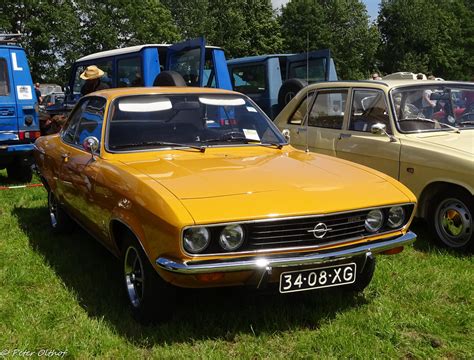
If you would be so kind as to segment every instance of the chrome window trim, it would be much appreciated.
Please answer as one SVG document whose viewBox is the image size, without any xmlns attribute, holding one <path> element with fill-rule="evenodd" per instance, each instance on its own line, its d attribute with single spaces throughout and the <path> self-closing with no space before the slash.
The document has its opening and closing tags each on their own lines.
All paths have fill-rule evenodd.
<svg viewBox="0 0 474 360">
<path fill-rule="evenodd" d="M 284 251 L 297 250 L 314 249 L 316 250 L 324 246 L 329 246 L 357 240 L 361 240 L 405 230 L 409 221 L 412 217 L 415 211 L 416 203 L 410 202 L 402 203 L 367 208 L 363 208 L 354 210 L 312 215 L 295 216 L 289 217 L 265 219 L 261 219 L 238 221 L 221 223 L 190 225 L 182 228 L 180 234 L 180 249 L 185 255 L 193 257 L 240 255 L 258 254 L 266 252 Z M 310 218 L 317 218 L 336 215 L 356 213 L 362 211 L 369 211 L 375 209 L 385 209 L 397 206 L 408 206 L 413 205 L 412 213 L 408 216 L 406 221 L 401 227 L 389 230 L 382 233 L 376 233 L 365 236 L 359 236 L 318 245 L 304 246 L 299 247 L 295 246 L 246 251 L 241 251 L 201 254 L 195 254 L 187 252 L 184 248 L 183 241 L 184 231 L 189 228 L 198 227 L 214 227 L 231 225 L 236 224 L 250 224 L 266 222 L 271 222 Z"/>
</svg>

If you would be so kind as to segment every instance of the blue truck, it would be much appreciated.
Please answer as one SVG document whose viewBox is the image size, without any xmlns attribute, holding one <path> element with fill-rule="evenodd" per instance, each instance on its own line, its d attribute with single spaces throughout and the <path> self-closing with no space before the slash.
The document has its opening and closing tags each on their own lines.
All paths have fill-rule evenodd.
<svg viewBox="0 0 474 360">
<path fill-rule="evenodd" d="M 299 90 L 309 84 L 324 81 L 337 81 L 338 79 L 334 62 L 329 49 L 324 49 L 300 54 L 273 54 L 254 56 L 233 59 L 227 61 L 232 84 L 234 90 L 245 94 L 254 100 L 265 113 L 273 120 Z"/>
<path fill-rule="evenodd" d="M 33 161 L 32 154 L 35 139 L 40 136 L 38 106 L 38 100 L 34 88 L 25 51 L 18 43 L 19 34 L 0 34 L 0 169 L 7 169 L 8 176 L 11 180 L 21 182 L 29 182 L 32 178 L 32 170 L 31 166 Z"/>
<path fill-rule="evenodd" d="M 158 77 L 167 80 L 165 85 L 181 85 L 219 88 L 231 90 L 232 87 L 227 67 L 224 51 L 220 47 L 206 46 L 205 38 L 198 38 L 175 44 L 146 44 L 94 53 L 78 59 L 73 65 L 69 81 L 66 85 L 66 99 L 63 110 L 65 114 L 70 111 L 80 97 L 80 91 L 84 81 L 79 77 L 87 66 L 94 65 L 106 73 L 100 80 L 105 83 L 111 88 L 141 86 L 150 87 L 161 83 L 156 82 Z M 172 83 L 178 78 L 182 78 L 180 83 Z"/>
</svg>

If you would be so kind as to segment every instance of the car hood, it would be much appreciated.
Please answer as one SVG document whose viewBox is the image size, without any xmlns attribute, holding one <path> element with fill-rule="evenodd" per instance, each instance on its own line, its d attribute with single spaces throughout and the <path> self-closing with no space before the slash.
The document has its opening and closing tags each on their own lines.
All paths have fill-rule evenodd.
<svg viewBox="0 0 474 360">
<path fill-rule="evenodd" d="M 440 132 L 430 133 L 414 134 L 409 136 L 410 138 L 439 147 L 456 151 L 461 152 L 465 154 L 474 155 L 474 129 L 464 129 L 460 133 L 450 132 Z"/>
<path fill-rule="evenodd" d="M 215 152 L 196 153 L 192 156 L 184 153 L 161 156 L 155 160 L 126 162 L 126 164 L 147 175 L 168 189 L 182 202 L 197 223 L 282 216 L 334 212 L 403 202 L 414 201 L 414 197 L 404 186 L 382 174 L 362 166 L 326 156 L 298 151 L 285 151 L 266 149 L 272 152 L 256 155 L 251 153 Z"/>
</svg>

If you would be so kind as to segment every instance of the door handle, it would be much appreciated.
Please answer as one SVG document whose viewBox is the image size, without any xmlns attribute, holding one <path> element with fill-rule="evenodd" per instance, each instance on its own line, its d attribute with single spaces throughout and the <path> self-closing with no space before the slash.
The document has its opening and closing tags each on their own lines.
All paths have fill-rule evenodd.
<svg viewBox="0 0 474 360">
<path fill-rule="evenodd" d="M 69 158 L 69 153 L 65 153 L 61 154 L 61 156 L 62 157 L 64 162 L 68 162 Z"/>
<path fill-rule="evenodd" d="M 305 127 L 299 127 L 301 128 L 297 128 L 297 133 L 299 134 L 301 132 L 306 132 L 307 130 L 307 128 Z"/>
<path fill-rule="evenodd" d="M 339 140 L 343 139 L 344 138 L 350 138 L 351 136 L 351 134 L 349 134 L 341 133 L 339 136 Z"/>
</svg>

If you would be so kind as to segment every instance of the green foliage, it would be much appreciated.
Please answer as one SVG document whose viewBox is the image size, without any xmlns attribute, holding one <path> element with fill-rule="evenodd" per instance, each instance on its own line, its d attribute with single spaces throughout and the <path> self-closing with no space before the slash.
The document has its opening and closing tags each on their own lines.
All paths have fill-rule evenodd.
<svg viewBox="0 0 474 360">
<path fill-rule="evenodd" d="M 58 72 L 63 64 L 72 62 L 79 54 L 77 43 L 74 39 L 80 39 L 79 30 L 79 21 L 74 14 L 74 9 L 70 0 L 51 0 L 47 1 L 21 0 L 19 1 L 6 1 L 0 2 L 0 33 L 19 33 L 23 34 L 21 42 L 28 54 L 34 81 L 48 79 L 54 80 L 63 77 Z"/>
<path fill-rule="evenodd" d="M 474 26 L 473 22 L 474 12 L 472 1 L 466 0 L 441 1 L 421 0 L 382 0 L 378 21 L 382 39 L 379 56 L 382 62 L 382 69 L 388 73 L 399 71 L 407 71 L 429 73 L 448 79 L 471 79 L 474 75 Z"/>
<path fill-rule="evenodd" d="M 0 32 L 19 32 L 23 34 L 22 43 L 28 53 L 34 80 L 57 82 L 61 84 L 66 81 L 70 64 L 79 57 L 98 51 L 150 42 L 171 42 L 180 38 L 173 23 L 170 12 L 158 0 L 144 0 L 136 2 L 132 0 L 105 0 L 100 2 L 89 0 L 22 0 L 13 2 L 6 1 L 0 2 Z"/>
<path fill-rule="evenodd" d="M 273 9 L 270 0 L 200 0 L 193 2 L 186 0 L 162 0 L 165 5 L 170 9 L 183 38 L 192 38 L 204 36 L 209 44 L 224 47 L 227 57 L 237 57 L 277 52 L 281 50 L 282 42 L 278 23 Z"/>
<path fill-rule="evenodd" d="M 280 20 L 284 42 L 285 49 L 294 52 L 304 52 L 307 48 L 307 37 L 309 37 L 309 49 L 315 49 L 330 48 L 334 57 L 339 77 L 345 79 L 357 79 L 366 78 L 375 66 L 375 54 L 378 43 L 378 32 L 376 28 L 369 25 L 369 20 L 365 6 L 360 0 L 292 0 L 282 8 Z"/>
</svg>

